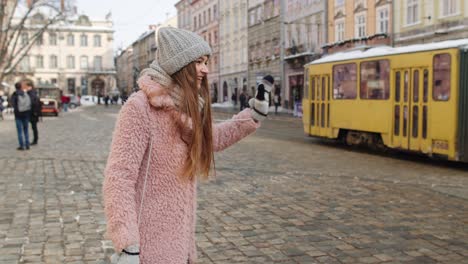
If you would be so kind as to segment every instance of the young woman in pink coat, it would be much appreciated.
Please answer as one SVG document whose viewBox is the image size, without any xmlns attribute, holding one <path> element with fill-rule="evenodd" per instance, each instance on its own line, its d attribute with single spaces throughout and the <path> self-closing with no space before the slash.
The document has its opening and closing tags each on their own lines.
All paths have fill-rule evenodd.
<svg viewBox="0 0 468 264">
<path fill-rule="evenodd" d="M 195 231 L 197 178 L 207 178 L 214 159 L 213 152 L 222 150 L 235 143 L 255 131 L 268 112 L 268 87 L 250 103 L 251 107 L 242 111 L 231 119 L 216 125 L 212 124 L 210 95 L 207 79 L 208 70 L 207 65 L 211 50 L 208 44 L 200 36 L 185 30 L 167 27 L 158 31 L 157 59 L 146 69 L 142 71 L 138 83 L 141 90 L 130 97 L 120 112 L 116 125 L 106 168 L 103 192 L 107 225 L 107 234 L 113 242 L 118 255 L 113 256 L 113 263 L 176 264 L 196 263 Z"/>
</svg>

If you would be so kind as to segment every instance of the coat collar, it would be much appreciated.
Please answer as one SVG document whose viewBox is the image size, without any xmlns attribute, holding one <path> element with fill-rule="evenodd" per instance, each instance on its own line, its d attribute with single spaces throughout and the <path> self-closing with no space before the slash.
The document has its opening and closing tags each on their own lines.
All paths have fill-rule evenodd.
<svg viewBox="0 0 468 264">
<path fill-rule="evenodd" d="M 169 88 L 163 86 L 156 81 L 155 78 L 148 75 L 143 75 L 137 81 L 140 88 L 146 95 L 148 98 L 149 102 L 153 107 L 158 108 L 169 108 L 173 109 L 176 108 L 175 104 L 172 98 L 169 93 Z"/>
</svg>

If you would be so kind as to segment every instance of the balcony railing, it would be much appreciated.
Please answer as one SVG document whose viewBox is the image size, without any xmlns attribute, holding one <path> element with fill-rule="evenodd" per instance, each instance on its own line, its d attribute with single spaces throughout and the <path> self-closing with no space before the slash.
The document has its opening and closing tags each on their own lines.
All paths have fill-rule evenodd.
<svg viewBox="0 0 468 264">
<path fill-rule="evenodd" d="M 88 67 L 87 70 L 88 73 L 95 74 L 114 74 L 116 73 L 116 69 L 114 68 L 95 67 L 94 67 Z"/>
</svg>

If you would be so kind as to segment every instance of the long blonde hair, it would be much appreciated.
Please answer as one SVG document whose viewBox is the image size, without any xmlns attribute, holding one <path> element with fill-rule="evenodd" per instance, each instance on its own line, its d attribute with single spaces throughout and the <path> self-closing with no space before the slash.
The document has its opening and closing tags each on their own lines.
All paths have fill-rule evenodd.
<svg viewBox="0 0 468 264">
<path fill-rule="evenodd" d="M 197 86 L 197 79 L 196 62 L 192 62 L 171 76 L 175 81 L 177 85 L 181 88 L 183 99 L 180 108 L 181 112 L 186 115 L 191 121 L 191 136 L 187 142 L 189 153 L 181 172 L 181 176 L 183 180 L 193 181 L 197 175 L 207 179 L 212 164 L 214 162 L 212 128 L 211 105 L 208 82 L 206 75 L 202 80 L 200 90 Z M 199 94 L 204 100 L 203 108 L 200 112 L 199 105 Z M 184 126 L 188 125 L 189 120 L 184 120 Z"/>
</svg>

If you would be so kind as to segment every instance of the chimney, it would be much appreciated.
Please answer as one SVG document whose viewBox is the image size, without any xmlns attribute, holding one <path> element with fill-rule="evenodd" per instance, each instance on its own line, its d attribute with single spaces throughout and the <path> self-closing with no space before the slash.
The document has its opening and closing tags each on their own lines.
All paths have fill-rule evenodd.
<svg viewBox="0 0 468 264">
<path fill-rule="evenodd" d="M 65 10 L 65 2 L 64 1 L 66 0 L 60 0 L 61 4 L 61 12 L 64 12 Z"/>
<path fill-rule="evenodd" d="M 153 24 L 152 24 L 150 25 L 149 26 L 149 30 L 151 31 L 152 30 L 156 30 L 157 29 L 157 25 Z"/>
<path fill-rule="evenodd" d="M 33 1 L 34 0 L 27 0 L 27 7 L 30 8 L 32 7 Z"/>
</svg>

